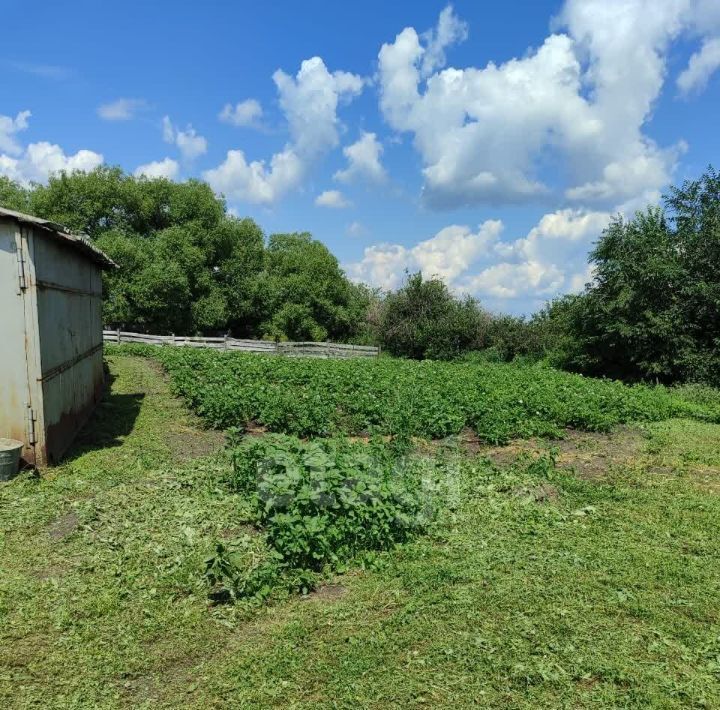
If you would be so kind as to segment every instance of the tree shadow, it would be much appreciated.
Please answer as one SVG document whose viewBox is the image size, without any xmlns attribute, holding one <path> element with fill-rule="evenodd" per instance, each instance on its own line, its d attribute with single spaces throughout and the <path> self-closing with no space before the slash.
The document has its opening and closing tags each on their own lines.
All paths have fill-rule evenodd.
<svg viewBox="0 0 720 710">
<path fill-rule="evenodd" d="M 106 386 L 104 395 L 92 414 L 75 438 L 73 442 L 59 463 L 67 463 L 90 451 L 121 446 L 124 442 L 124 438 L 132 432 L 145 396 L 145 393 L 116 393 L 111 390 L 115 378 L 111 373 L 106 373 Z"/>
</svg>

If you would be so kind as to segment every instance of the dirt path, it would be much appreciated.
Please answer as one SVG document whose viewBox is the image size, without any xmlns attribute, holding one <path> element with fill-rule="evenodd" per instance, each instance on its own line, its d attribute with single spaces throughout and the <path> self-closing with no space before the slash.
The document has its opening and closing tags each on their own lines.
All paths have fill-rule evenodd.
<svg viewBox="0 0 720 710">
<path fill-rule="evenodd" d="M 52 478 L 66 475 L 79 466 L 86 469 L 88 462 L 93 469 L 101 469 L 107 473 L 126 467 L 129 459 L 141 459 L 144 465 L 150 467 L 170 461 L 180 462 L 217 452 L 224 446 L 224 435 L 220 432 L 204 429 L 201 422 L 189 412 L 171 392 L 168 378 L 157 363 L 149 359 L 136 357 L 112 356 L 108 358 L 110 368 L 109 391 L 61 464 L 47 474 Z"/>
</svg>

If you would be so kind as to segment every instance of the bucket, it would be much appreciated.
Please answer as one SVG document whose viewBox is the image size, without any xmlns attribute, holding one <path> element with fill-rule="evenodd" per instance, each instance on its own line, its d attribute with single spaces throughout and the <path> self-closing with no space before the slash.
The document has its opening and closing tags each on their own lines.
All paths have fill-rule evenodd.
<svg viewBox="0 0 720 710">
<path fill-rule="evenodd" d="M 23 447 L 23 443 L 16 440 L 4 438 L 0 438 L 0 481 L 8 481 L 18 472 L 20 459 L 20 453 Z"/>
</svg>

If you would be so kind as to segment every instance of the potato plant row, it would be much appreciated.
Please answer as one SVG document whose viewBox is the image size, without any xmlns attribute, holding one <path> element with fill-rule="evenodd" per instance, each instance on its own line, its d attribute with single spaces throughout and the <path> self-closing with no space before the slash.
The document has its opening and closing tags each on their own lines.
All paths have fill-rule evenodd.
<svg viewBox="0 0 720 710">
<path fill-rule="evenodd" d="M 339 434 L 360 435 L 406 435 L 434 439 L 456 434 L 468 426 L 487 443 L 503 443 L 514 437 L 555 436 L 567 427 L 603 432 L 624 422 L 661 420 L 679 415 L 719 421 L 718 406 L 687 401 L 675 390 L 661 386 L 627 385 L 610 380 L 592 379 L 543 367 L 512 364 L 476 364 L 411 361 L 387 358 L 368 360 L 328 360 L 289 358 L 177 348 L 149 348 L 153 356 L 159 358 L 171 376 L 174 389 L 210 426 L 223 429 L 257 424 L 271 431 L 305 437 Z"/>
</svg>

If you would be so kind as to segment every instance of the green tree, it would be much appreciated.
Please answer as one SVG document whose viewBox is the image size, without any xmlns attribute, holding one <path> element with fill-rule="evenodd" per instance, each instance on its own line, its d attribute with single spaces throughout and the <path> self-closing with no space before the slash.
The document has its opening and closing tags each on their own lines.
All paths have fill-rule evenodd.
<svg viewBox="0 0 720 710">
<path fill-rule="evenodd" d="M 566 328 L 564 365 L 590 373 L 633 379 L 648 379 L 666 382 L 696 380 L 720 384 L 720 176 L 710 167 L 701 178 L 672 189 L 665 199 L 665 210 L 653 207 L 637 214 L 630 220 L 615 217 L 604 232 L 590 256 L 595 272 L 595 282 L 580 296 L 551 307 L 548 314 L 555 324 Z"/>
<path fill-rule="evenodd" d="M 138 210 L 139 206 L 134 203 L 132 185 L 133 178 L 124 174 L 120 167 L 101 166 L 88 173 L 82 172 L 60 173 L 50 177 L 47 185 L 36 185 L 30 195 L 30 210 L 32 214 L 63 224 L 72 231 L 86 234 L 94 238 L 106 231 L 136 231 L 131 228 L 133 214 Z"/>
<path fill-rule="evenodd" d="M 172 226 L 146 236 L 118 231 L 106 232 L 96 242 L 121 266 L 121 270 L 109 272 L 106 277 L 105 317 L 107 322 L 157 333 L 204 333 L 231 330 L 242 335 L 253 335 L 258 318 L 254 311 L 259 278 L 263 263 L 263 233 L 251 219 L 240 220 L 225 216 L 216 226 L 207 229 L 197 222 Z"/>
<path fill-rule="evenodd" d="M 265 266 L 261 291 L 264 303 L 265 318 L 261 328 L 266 335 L 294 340 L 306 340 L 323 341 L 328 339 L 345 340 L 353 336 L 364 317 L 365 307 L 361 292 L 348 281 L 335 256 L 320 242 L 307 233 L 273 234 L 269 239 L 265 257 Z"/>
<path fill-rule="evenodd" d="M 392 354 L 416 359 L 451 359 L 478 345 L 478 340 L 483 329 L 484 316 L 474 299 L 457 300 L 450 292 L 447 286 L 439 279 L 424 280 L 420 272 L 408 276 L 405 285 L 397 291 L 387 296 L 381 310 L 378 327 L 378 339 L 383 347 Z"/>
<path fill-rule="evenodd" d="M 29 191 L 21 185 L 5 176 L 0 176 L 0 206 L 17 211 L 27 213 L 29 209 Z"/>
<path fill-rule="evenodd" d="M 680 256 L 684 271 L 684 279 L 681 284 L 680 297 L 683 308 L 682 340 L 678 343 L 680 351 L 679 368 L 681 378 L 708 382 L 720 386 L 720 174 L 710 166 L 698 180 L 684 182 L 681 187 L 672 189 L 665 199 L 671 225 L 676 236 L 676 250 Z"/>
<path fill-rule="evenodd" d="M 135 178 L 116 167 L 102 166 L 90 172 L 61 173 L 50 178 L 47 185 L 36 185 L 28 195 L 29 210 L 36 214 L 64 224 L 75 231 L 89 234 L 121 267 L 105 276 L 105 320 L 107 324 L 145 331 L 183 334 L 222 331 L 233 328 L 244 334 L 252 334 L 260 319 L 255 312 L 257 280 L 264 263 L 264 234 L 252 220 L 240 220 L 227 215 L 224 201 L 217 198 L 207 184 L 193 179 L 179 184 L 166 179 Z"/>
<path fill-rule="evenodd" d="M 36 185 L 30 196 L 30 207 L 33 214 L 61 223 L 74 231 L 83 233 L 95 238 L 104 232 L 116 230 L 141 234 L 146 236 L 163 229 L 181 224 L 196 223 L 206 228 L 214 227 L 225 215 L 225 202 L 217 198 L 207 184 L 197 180 L 177 183 L 164 178 L 152 179 L 125 174 L 120 167 L 101 166 L 90 172 L 62 172 L 49 178 L 48 185 Z"/>
<path fill-rule="evenodd" d="M 51 177 L 46 185 L 33 185 L 29 190 L 4 178 L 0 180 L 0 203 L 64 224 L 73 231 L 87 234 L 121 266 L 105 275 L 105 324 L 148 332 L 185 334 L 227 332 L 246 337 L 265 336 L 290 339 L 337 340 L 369 337 L 364 317 L 370 302 L 370 292 L 349 282 L 330 250 L 307 234 L 273 234 L 266 247 L 263 231 L 250 219 L 237 219 L 227 214 L 225 201 L 216 197 L 208 185 L 196 179 L 178 183 L 163 178 L 151 179 L 126 174 L 118 167 L 102 166 L 90 172 L 60 173 Z"/>
</svg>

